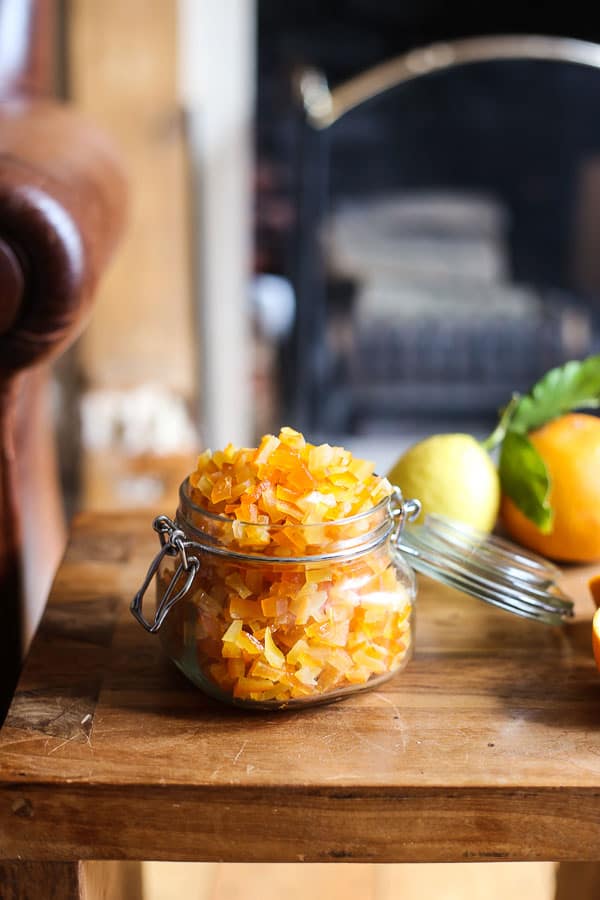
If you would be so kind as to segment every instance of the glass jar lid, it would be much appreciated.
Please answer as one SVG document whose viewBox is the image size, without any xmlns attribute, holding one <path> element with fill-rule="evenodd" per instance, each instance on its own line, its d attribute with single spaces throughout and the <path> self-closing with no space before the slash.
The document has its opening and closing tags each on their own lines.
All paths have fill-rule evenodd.
<svg viewBox="0 0 600 900">
<path fill-rule="evenodd" d="M 413 525 L 398 533 L 397 548 L 406 554 L 415 570 L 449 586 L 465 592 L 492 605 L 523 617 L 553 625 L 562 624 L 573 615 L 573 603 L 559 586 L 560 570 L 542 557 L 525 551 L 509 541 L 480 532 L 468 526 L 438 515 L 429 514 L 422 525 Z"/>
</svg>

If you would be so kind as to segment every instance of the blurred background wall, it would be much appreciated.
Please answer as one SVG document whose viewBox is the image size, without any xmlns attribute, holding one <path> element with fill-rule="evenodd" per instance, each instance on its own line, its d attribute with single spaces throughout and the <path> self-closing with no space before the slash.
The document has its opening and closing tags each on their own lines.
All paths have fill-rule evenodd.
<svg viewBox="0 0 600 900">
<path fill-rule="evenodd" d="M 177 79 L 178 45 L 178 4 L 167 0 L 96 3 L 92 0 L 77 0 L 64 5 L 65 91 L 68 98 L 113 136 L 124 156 L 130 184 L 129 220 L 124 242 L 99 293 L 93 319 L 76 348 L 68 374 L 77 384 L 75 427 L 79 429 L 77 479 L 69 484 L 80 505 L 96 508 L 151 504 L 172 491 L 179 471 L 196 440 L 196 360 L 192 282 L 193 274 L 190 233 L 192 195 L 185 132 Z M 67 438 L 74 438 L 74 430 L 69 429 Z"/>
<path fill-rule="evenodd" d="M 129 225 L 122 248 L 100 291 L 92 322 L 59 375 L 64 475 L 71 505 L 98 509 L 175 504 L 177 486 L 192 465 L 194 453 L 206 440 L 247 442 L 251 439 L 250 354 L 248 302 L 251 236 L 251 121 L 253 113 L 254 3 L 235 0 L 105 0 L 71 0 L 63 5 L 64 94 L 115 138 L 126 160 L 130 185 Z"/>
</svg>

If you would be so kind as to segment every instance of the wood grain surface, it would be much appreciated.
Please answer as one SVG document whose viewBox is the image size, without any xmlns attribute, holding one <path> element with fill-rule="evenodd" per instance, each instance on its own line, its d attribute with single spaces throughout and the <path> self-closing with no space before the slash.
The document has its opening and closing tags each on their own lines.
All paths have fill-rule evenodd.
<svg viewBox="0 0 600 900">
<path fill-rule="evenodd" d="M 80 888 L 80 864 L 75 862 L 54 863 L 50 862 L 10 862 L 4 863 L 0 862 L 0 883 L 2 890 L 2 900 L 62 900 L 83 900 Z"/>
<path fill-rule="evenodd" d="M 420 584 L 416 655 L 407 670 L 378 690 L 303 712 L 247 713 L 216 704 L 190 685 L 163 655 L 158 639 L 145 633 L 129 614 L 128 605 L 158 545 L 146 515 L 81 516 L 0 738 L 0 856 L 9 859 L 146 859 L 256 861 L 357 861 L 596 860 L 600 858 L 600 680 L 590 651 L 590 621 L 593 609 L 585 587 L 589 571 L 573 568 L 564 579 L 577 600 L 577 619 L 562 630 L 529 623 L 424 579 Z"/>
<path fill-rule="evenodd" d="M 62 862 L 0 862 L 0 897 L 4 900 L 143 900 L 143 888 L 140 863 L 112 861 Z"/>
</svg>

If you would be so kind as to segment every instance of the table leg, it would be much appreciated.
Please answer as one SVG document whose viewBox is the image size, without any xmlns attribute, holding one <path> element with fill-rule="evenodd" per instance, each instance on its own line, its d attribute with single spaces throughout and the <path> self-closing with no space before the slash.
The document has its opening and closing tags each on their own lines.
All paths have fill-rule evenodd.
<svg viewBox="0 0 600 900">
<path fill-rule="evenodd" d="M 577 863 L 565 862 L 558 865 L 556 880 L 555 900 L 598 900 L 600 896 L 600 863 Z"/>
<path fill-rule="evenodd" d="M 81 862 L 50 862 L 0 861 L 0 897 L 4 900 L 142 900 L 141 864 L 136 862 L 91 861 Z"/>
</svg>

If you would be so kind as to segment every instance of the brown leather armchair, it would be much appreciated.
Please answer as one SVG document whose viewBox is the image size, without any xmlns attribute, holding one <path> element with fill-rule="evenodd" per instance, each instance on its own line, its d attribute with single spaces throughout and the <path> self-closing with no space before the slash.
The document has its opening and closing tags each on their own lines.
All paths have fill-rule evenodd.
<svg viewBox="0 0 600 900">
<path fill-rule="evenodd" d="M 124 215 L 125 184 L 119 160 L 106 138 L 67 106 L 51 98 L 54 70 L 53 52 L 57 10 L 56 0 L 0 0 L 0 605 L 0 722 L 14 686 L 26 635 L 26 624 L 41 606 L 64 543 L 64 522 L 58 482 L 53 434 L 47 404 L 48 363 L 62 352 L 83 328 L 91 308 L 95 287 L 121 232 Z"/>
</svg>

